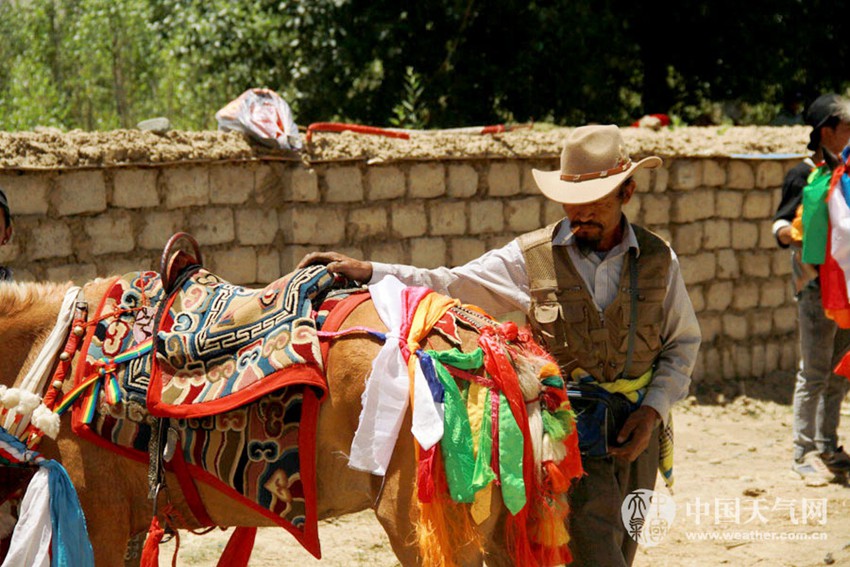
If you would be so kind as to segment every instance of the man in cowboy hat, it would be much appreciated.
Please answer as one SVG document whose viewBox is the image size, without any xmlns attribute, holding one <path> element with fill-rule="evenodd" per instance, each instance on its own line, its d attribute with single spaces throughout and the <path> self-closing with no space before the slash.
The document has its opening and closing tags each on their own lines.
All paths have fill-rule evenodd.
<svg viewBox="0 0 850 567">
<path fill-rule="evenodd" d="M 654 488 L 659 454 L 659 426 L 669 422 L 670 406 L 686 396 L 701 339 L 698 324 L 682 279 L 676 255 L 660 237 L 629 223 L 622 211 L 637 188 L 632 177 L 638 169 L 659 167 L 661 160 L 653 156 L 634 163 L 626 153 L 618 127 L 611 125 L 576 127 L 564 142 L 560 171 L 533 171 L 535 181 L 544 195 L 563 205 L 566 217 L 555 224 L 527 234 L 460 267 L 429 270 L 357 260 L 332 252 L 308 254 L 299 264 L 327 263 L 328 269 L 352 279 L 374 283 L 390 274 L 408 285 L 422 285 L 479 306 L 496 316 L 520 309 L 526 313 L 537 337 L 547 346 L 570 381 L 595 384 L 608 390 L 628 392 L 631 396 L 630 412 L 602 453 L 590 450 L 581 457 L 586 473 L 571 490 L 570 547 L 577 565 L 630 565 L 638 547 L 622 519 L 627 495 L 634 490 Z"/>
</svg>

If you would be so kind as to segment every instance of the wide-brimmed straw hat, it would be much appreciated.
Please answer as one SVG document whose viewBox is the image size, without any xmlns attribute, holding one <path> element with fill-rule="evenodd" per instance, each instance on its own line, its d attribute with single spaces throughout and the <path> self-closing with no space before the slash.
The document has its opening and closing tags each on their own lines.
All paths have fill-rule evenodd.
<svg viewBox="0 0 850 567">
<path fill-rule="evenodd" d="M 552 171 L 533 170 L 533 176 L 542 193 L 551 200 L 565 204 L 584 204 L 593 202 L 606 197 L 637 171 L 642 168 L 654 168 L 660 166 L 662 162 L 660 158 L 654 156 L 645 158 L 636 163 L 631 160 L 624 146 L 619 128 L 615 125 L 593 125 L 575 128 L 565 140 L 560 162 L 560 170 Z"/>
</svg>

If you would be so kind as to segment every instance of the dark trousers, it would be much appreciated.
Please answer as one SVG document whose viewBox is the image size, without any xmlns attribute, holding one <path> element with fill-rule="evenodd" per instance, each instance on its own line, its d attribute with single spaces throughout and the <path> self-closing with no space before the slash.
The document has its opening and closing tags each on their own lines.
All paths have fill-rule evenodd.
<svg viewBox="0 0 850 567">
<path fill-rule="evenodd" d="M 574 560 L 571 566 L 599 566 L 610 567 L 631 566 L 637 550 L 637 542 L 629 536 L 621 518 L 621 507 L 626 496 L 632 491 L 639 489 L 654 489 L 658 468 L 659 446 L 659 428 L 653 434 L 648 448 L 633 463 L 623 463 L 612 458 L 584 458 L 583 465 L 586 473 L 572 489 L 569 499 L 571 509 L 569 525 L 570 547 Z"/>
</svg>

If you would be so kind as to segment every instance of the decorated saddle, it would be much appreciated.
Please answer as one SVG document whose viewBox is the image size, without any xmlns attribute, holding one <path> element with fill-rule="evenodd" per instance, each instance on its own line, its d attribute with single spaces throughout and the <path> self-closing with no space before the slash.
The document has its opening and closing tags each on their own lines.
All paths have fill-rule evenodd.
<svg viewBox="0 0 850 567">
<path fill-rule="evenodd" d="M 333 286 L 333 277 L 322 267 L 311 267 L 288 275 L 258 291 L 233 285 L 201 268 L 181 279 L 170 294 L 165 293 L 159 273 L 135 272 L 116 278 L 104 297 L 83 344 L 84 362 L 76 367 L 75 386 L 87 390 L 72 412 L 74 429 L 82 437 L 140 461 L 148 462 L 149 446 L 156 433 L 155 418 L 170 418 L 170 427 L 179 433 L 172 463 L 184 464 L 192 478 L 210 485 L 268 517 L 292 533 L 307 550 L 319 557 L 315 491 L 315 432 L 320 402 L 327 391 L 313 310 Z"/>
</svg>

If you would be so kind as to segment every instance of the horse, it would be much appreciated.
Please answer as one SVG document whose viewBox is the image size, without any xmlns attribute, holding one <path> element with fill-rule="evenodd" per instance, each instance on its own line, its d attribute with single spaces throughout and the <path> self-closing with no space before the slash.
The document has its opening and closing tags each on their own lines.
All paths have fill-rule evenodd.
<svg viewBox="0 0 850 567">
<path fill-rule="evenodd" d="M 316 444 L 316 468 L 317 512 L 320 520 L 371 509 L 388 536 L 393 551 L 402 565 L 419 565 L 426 562 L 417 542 L 416 444 L 410 432 L 411 412 L 409 408 L 385 477 L 381 477 L 347 467 L 347 458 L 358 423 L 365 382 L 382 342 L 368 335 L 351 334 L 332 341 L 328 349 L 325 370 L 328 394 L 319 411 Z M 151 517 L 151 503 L 148 498 L 148 466 L 81 439 L 72 432 L 69 419 L 63 418 L 57 439 L 44 438 L 39 448 L 44 456 L 62 462 L 76 488 L 85 517 L 96 561 L 99 565 L 122 565 L 128 537 L 145 532 Z M 56 318 L 64 294 L 71 284 L 39 283 L 11 283 L 0 286 L 0 385 L 12 386 L 32 364 Z M 494 486 L 487 519 L 475 527 L 475 541 L 458 541 L 452 552 L 458 565 L 512 565 L 504 531 L 508 512 L 499 495 L 499 486 Z M 261 527 L 274 525 L 269 519 L 246 506 L 234 505 L 234 501 L 201 482 L 197 486 L 203 504 L 215 525 Z M 370 298 L 355 307 L 339 329 L 362 327 L 387 331 Z M 198 528 L 183 492 L 171 488 L 166 495 L 174 512 L 171 527 L 175 529 Z M 97 279 L 82 286 L 85 299 L 90 306 L 97 306 L 109 287 L 110 279 Z M 470 329 L 458 329 L 464 352 L 476 349 L 479 335 Z M 432 332 L 423 343 L 439 351 L 451 347 L 440 334 Z M 172 473 L 166 473 L 166 487 L 181 486 Z M 80 364 L 78 353 L 71 364 Z M 469 506 L 457 505 L 463 512 Z"/>
</svg>

